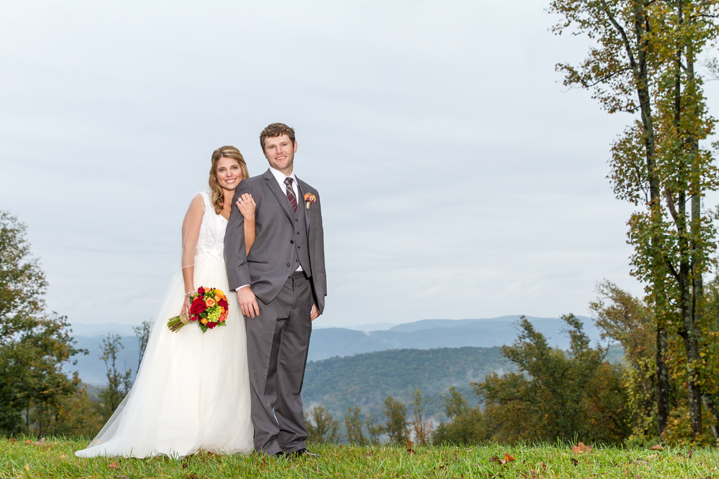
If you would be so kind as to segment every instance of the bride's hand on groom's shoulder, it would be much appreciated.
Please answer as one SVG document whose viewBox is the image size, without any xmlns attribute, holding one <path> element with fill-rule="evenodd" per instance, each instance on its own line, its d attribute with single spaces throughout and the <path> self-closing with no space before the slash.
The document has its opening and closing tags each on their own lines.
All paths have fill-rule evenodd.
<svg viewBox="0 0 719 479">
<path fill-rule="evenodd" d="M 256 206 L 251 194 L 245 193 L 240 196 L 236 202 L 236 205 L 246 221 L 254 219 L 254 215 Z"/>
<path fill-rule="evenodd" d="M 259 313 L 259 308 L 257 303 L 256 298 L 249 286 L 241 288 L 237 290 L 237 297 L 242 313 L 246 317 L 255 318 Z"/>
</svg>

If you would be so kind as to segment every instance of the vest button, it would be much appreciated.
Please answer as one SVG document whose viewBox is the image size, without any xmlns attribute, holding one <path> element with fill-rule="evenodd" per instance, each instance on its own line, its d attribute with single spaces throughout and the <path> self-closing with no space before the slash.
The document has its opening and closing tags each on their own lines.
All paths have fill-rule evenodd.
<svg viewBox="0 0 719 479">
<path fill-rule="evenodd" d="M 286 266 L 289 267 L 290 267 L 290 263 L 287 263 Z"/>
<path fill-rule="evenodd" d="M 300 235 L 300 233 L 298 230 L 297 235 Z"/>
<path fill-rule="evenodd" d="M 298 222 L 298 219 L 295 219 L 295 222 Z"/>
<path fill-rule="evenodd" d="M 291 242 L 289 243 L 294 244 L 294 241 L 292 240 L 289 241 Z"/>
</svg>

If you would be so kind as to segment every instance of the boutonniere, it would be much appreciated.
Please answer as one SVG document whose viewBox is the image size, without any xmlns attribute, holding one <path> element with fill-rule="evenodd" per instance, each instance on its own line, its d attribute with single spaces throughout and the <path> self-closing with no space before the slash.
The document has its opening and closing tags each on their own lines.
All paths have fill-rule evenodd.
<svg viewBox="0 0 719 479">
<path fill-rule="evenodd" d="M 307 193 L 304 195 L 304 199 L 306 204 L 306 209 L 309 209 L 311 204 L 315 202 L 316 202 L 316 197 L 313 195 L 309 193 Z"/>
</svg>

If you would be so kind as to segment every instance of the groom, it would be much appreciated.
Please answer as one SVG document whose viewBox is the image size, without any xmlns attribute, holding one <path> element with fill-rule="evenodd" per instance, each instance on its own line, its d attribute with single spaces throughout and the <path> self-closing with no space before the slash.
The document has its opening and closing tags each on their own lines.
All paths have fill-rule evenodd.
<svg viewBox="0 0 719 479">
<path fill-rule="evenodd" d="M 300 396 L 313 321 L 323 312 L 326 293 L 323 234 L 320 199 L 317 191 L 294 175 L 293 162 L 297 146 L 293 129 L 281 123 L 275 123 L 265 127 L 260 136 L 260 142 L 270 167 L 264 174 L 240 181 L 233 199 L 233 205 L 244 192 L 251 194 L 256 204 L 255 218 L 256 238 L 247 254 L 242 214 L 233 207 L 225 235 L 225 258 L 230 289 L 235 291 L 245 320 L 247 335 L 247 350 L 251 390 L 251 414 L 254 425 L 254 445 L 258 452 L 280 456 L 288 454 L 313 456 L 307 450 L 305 444 L 307 433 Z"/>
</svg>

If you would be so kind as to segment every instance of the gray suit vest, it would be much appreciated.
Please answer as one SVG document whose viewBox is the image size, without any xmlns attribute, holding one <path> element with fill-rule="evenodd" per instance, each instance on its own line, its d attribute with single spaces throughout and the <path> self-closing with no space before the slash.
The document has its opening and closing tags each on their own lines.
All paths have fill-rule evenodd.
<svg viewBox="0 0 719 479">
<path fill-rule="evenodd" d="M 300 198 L 298 202 L 297 210 L 293 219 L 295 230 L 293 261 L 294 265 L 301 265 L 307 277 L 312 276 L 307 239 L 306 216 L 305 202 Z M 293 272 L 296 270 L 296 266 L 290 270 Z"/>
</svg>

